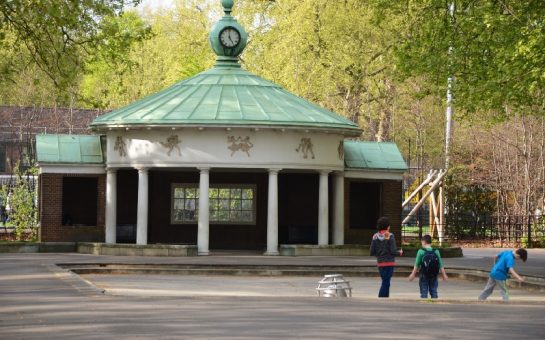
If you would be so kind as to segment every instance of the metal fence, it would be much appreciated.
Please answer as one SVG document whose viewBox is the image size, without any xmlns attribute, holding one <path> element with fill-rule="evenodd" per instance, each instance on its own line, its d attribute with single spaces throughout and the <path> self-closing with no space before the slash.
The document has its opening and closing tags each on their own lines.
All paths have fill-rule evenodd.
<svg viewBox="0 0 545 340">
<path fill-rule="evenodd" d="M 469 214 L 445 215 L 445 223 L 442 228 L 444 235 L 443 240 L 448 243 L 467 244 L 475 243 L 486 244 L 493 246 L 514 246 L 537 247 L 545 247 L 545 215 L 534 215 L 520 216 L 506 215 L 496 216 L 492 215 L 476 216 Z M 409 242 L 417 240 L 423 235 L 429 234 L 436 238 L 438 237 L 438 226 L 430 226 L 429 219 L 423 213 L 420 219 L 415 219 L 409 224 L 402 226 L 402 237 L 405 242 Z"/>
</svg>

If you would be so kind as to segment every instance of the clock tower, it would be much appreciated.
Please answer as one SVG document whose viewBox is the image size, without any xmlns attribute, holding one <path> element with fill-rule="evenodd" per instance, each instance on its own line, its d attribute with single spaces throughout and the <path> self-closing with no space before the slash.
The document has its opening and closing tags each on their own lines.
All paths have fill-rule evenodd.
<svg viewBox="0 0 545 340">
<path fill-rule="evenodd" d="M 209 36 L 209 41 L 212 48 L 218 57 L 216 66 L 235 67 L 241 67 L 238 63 L 238 57 L 246 47 L 248 36 L 244 29 L 231 14 L 232 9 L 234 2 L 233 0 L 221 0 L 225 15 L 213 26 Z"/>
</svg>

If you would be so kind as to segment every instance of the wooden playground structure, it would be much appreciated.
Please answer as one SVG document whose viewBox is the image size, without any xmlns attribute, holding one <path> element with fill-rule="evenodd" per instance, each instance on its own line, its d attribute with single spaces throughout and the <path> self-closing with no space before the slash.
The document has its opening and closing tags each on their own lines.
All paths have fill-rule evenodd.
<svg viewBox="0 0 545 340">
<path fill-rule="evenodd" d="M 422 195 L 421 195 L 419 200 L 402 222 L 402 226 L 410 221 L 412 217 L 416 215 L 419 210 L 428 199 L 429 201 L 429 212 L 430 234 L 434 238 L 436 231 L 440 246 L 443 244 L 445 220 L 444 218 L 445 204 L 443 185 L 444 181 L 443 181 L 447 171 L 441 169 L 439 170 L 431 170 L 422 182 L 407 198 L 402 204 L 402 208 L 408 205 L 417 195 L 423 191 L 426 186 L 430 188 Z"/>
</svg>

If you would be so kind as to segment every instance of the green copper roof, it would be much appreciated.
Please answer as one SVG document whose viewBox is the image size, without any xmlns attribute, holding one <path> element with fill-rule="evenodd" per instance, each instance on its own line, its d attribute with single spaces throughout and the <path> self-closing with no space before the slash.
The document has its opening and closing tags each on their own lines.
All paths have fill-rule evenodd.
<svg viewBox="0 0 545 340">
<path fill-rule="evenodd" d="M 36 145 L 37 159 L 39 163 L 90 164 L 99 164 L 103 163 L 103 157 L 100 138 L 99 136 L 85 135 L 36 135 Z"/>
<path fill-rule="evenodd" d="M 279 86 L 238 67 L 222 67 L 218 66 L 179 83 L 127 106 L 107 113 L 96 118 L 90 126 L 95 128 L 110 126 L 174 126 L 184 125 L 239 126 L 244 125 L 265 126 L 308 127 L 328 129 L 342 129 L 353 135 L 360 135 L 359 127 L 349 120 L 294 95 Z"/>
<path fill-rule="evenodd" d="M 90 126 L 95 129 L 107 127 L 150 126 L 240 126 L 293 127 L 314 128 L 328 130 L 333 129 L 356 137 L 362 132 L 356 124 L 338 115 L 294 95 L 277 85 L 263 79 L 240 68 L 237 57 L 245 48 L 248 36 L 244 29 L 231 14 L 234 0 L 220 0 L 225 14 L 213 27 L 208 38 L 212 49 L 217 54 L 217 62 L 215 67 L 124 107 L 105 114 L 96 118 Z"/>
<path fill-rule="evenodd" d="M 389 142 L 377 142 L 355 141 L 344 141 L 344 158 L 346 168 L 373 169 L 374 170 L 387 170 L 404 171 L 408 169 L 408 168 L 396 144 Z"/>
</svg>

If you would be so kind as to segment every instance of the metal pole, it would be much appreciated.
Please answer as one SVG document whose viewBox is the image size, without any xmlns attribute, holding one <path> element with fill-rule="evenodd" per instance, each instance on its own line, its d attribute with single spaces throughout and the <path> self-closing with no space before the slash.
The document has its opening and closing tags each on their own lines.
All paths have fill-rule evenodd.
<svg viewBox="0 0 545 340">
<path fill-rule="evenodd" d="M 451 57 L 453 49 L 452 46 L 449 46 L 448 51 L 448 61 L 449 75 L 447 81 L 447 103 L 446 116 L 445 139 L 445 168 L 447 171 L 449 167 L 450 157 L 450 148 L 452 132 L 453 101 L 453 95 L 452 90 L 453 78 L 452 73 L 450 69 L 451 65 Z M 452 1 L 449 6 L 449 12 L 452 22 L 454 19 L 455 4 Z"/>
</svg>

